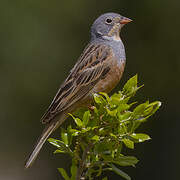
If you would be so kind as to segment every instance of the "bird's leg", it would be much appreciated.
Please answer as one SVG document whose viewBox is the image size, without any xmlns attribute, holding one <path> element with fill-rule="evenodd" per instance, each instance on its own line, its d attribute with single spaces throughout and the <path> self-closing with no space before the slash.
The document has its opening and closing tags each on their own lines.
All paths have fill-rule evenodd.
<svg viewBox="0 0 180 180">
<path fill-rule="evenodd" d="M 88 109 L 91 111 L 94 111 L 95 107 L 96 106 L 90 105 L 88 105 Z"/>
</svg>

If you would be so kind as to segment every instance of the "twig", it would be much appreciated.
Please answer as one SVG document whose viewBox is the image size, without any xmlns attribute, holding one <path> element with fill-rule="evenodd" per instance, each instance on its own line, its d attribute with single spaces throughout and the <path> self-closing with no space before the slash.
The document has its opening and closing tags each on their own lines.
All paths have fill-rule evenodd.
<svg viewBox="0 0 180 180">
<path fill-rule="evenodd" d="M 81 180 L 82 179 L 82 175 L 86 162 L 86 158 L 89 151 L 93 145 L 94 144 L 89 144 L 85 149 L 82 156 L 82 160 L 80 161 L 79 166 L 77 171 L 76 180 Z"/>
</svg>

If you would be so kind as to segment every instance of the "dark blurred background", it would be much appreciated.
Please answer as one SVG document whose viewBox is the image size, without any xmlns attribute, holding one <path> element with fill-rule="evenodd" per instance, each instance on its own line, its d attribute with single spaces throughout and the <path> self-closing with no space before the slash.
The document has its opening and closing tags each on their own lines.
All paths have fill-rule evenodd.
<svg viewBox="0 0 180 180">
<path fill-rule="evenodd" d="M 16 0 L 12 1 L 8 0 L 1 0 L 0 5 L 0 78 L 1 82 L 0 93 L 0 119 L 1 123 L 0 130 L 1 143 L 0 150 L 0 179 L 5 180 L 37 180 L 41 179 L 46 180 L 52 179 L 57 180 L 62 178 L 57 171 L 56 167 L 68 167 L 70 164 L 70 159 L 64 155 L 52 156 L 53 147 L 46 143 L 33 167 L 25 171 L 23 167 L 25 158 L 31 150 L 34 143 L 37 137 L 41 133 L 43 126 L 40 124 L 39 119 L 46 109 L 57 90 L 60 84 L 65 78 L 72 67 L 88 41 L 90 36 L 90 27 L 94 20 L 101 14 L 107 12 L 116 12 L 133 19 L 134 21 L 123 28 L 121 35 L 126 48 L 127 60 L 127 64 L 125 72 L 121 82 L 116 90 L 120 89 L 127 79 L 138 73 L 140 84 L 145 84 L 145 87 L 137 93 L 137 101 L 142 102 L 148 99 L 162 101 L 162 106 L 158 112 L 146 123 L 141 126 L 141 132 L 147 133 L 152 137 L 151 141 L 136 146 L 135 152 L 132 151 L 140 160 L 136 168 L 130 167 L 124 169 L 133 179 L 140 180 L 170 179 L 175 180 L 180 179 L 179 169 L 180 153 L 180 134 L 179 101 L 180 82 L 179 84 L 180 72 L 180 50 L 179 46 L 180 38 L 180 1 L 172 0 L 130 1 L 132 0 L 105 0 L 101 1 L 93 0 L 83 1 L 85 0 L 68 1 L 56 0 L 52 1 L 48 0 Z M 110 173 L 110 179 L 121 179 L 120 177 Z M 61 131 L 57 130 L 57 134 Z"/>
</svg>

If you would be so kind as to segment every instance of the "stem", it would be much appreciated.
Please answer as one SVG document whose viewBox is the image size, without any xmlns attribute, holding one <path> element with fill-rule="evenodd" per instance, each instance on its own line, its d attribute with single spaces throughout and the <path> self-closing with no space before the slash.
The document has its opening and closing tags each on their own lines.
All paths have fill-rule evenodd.
<svg viewBox="0 0 180 180">
<path fill-rule="evenodd" d="M 94 144 L 89 144 L 85 149 L 83 152 L 82 159 L 79 164 L 78 170 L 77 171 L 76 180 L 81 180 L 83 171 L 85 167 L 86 162 L 86 158 L 89 151 L 93 145 Z"/>
</svg>

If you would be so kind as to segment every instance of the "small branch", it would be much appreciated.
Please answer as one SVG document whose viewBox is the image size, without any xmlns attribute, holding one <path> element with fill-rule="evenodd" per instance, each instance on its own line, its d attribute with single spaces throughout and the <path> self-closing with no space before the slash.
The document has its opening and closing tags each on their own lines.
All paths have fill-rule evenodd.
<svg viewBox="0 0 180 180">
<path fill-rule="evenodd" d="M 89 151 L 93 145 L 94 144 L 90 144 L 86 147 L 88 148 L 85 148 L 84 153 L 83 151 L 82 159 L 79 164 L 78 170 L 77 171 L 76 180 L 81 180 L 82 179 L 82 175 L 86 162 L 86 158 Z"/>
</svg>

